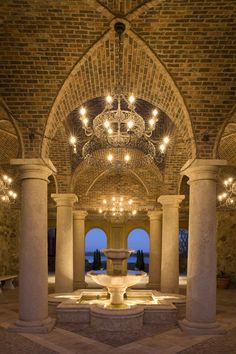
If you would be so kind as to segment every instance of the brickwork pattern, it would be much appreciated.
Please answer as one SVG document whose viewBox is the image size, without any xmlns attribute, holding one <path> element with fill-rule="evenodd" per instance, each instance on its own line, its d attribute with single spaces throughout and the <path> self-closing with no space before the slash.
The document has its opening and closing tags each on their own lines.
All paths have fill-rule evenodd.
<svg viewBox="0 0 236 354">
<path fill-rule="evenodd" d="M 235 91 L 236 65 L 235 61 L 236 41 L 236 29 L 235 2 L 222 0 L 192 1 L 187 2 L 180 0 L 172 0 L 170 1 L 160 1 L 158 6 L 151 8 L 133 21 L 132 27 L 136 33 L 141 36 L 163 62 L 179 88 L 185 99 L 193 125 L 197 143 L 199 158 L 211 158 L 214 144 L 217 133 L 222 124 L 235 103 Z"/>
<path fill-rule="evenodd" d="M 114 15 L 119 16 L 119 15 L 123 16 L 129 14 L 127 13 L 131 12 L 138 7 L 139 7 L 147 2 L 148 1 L 142 0 L 126 0 L 122 1 L 112 0 L 103 0 L 99 2 L 102 4 L 111 11 Z"/>
<path fill-rule="evenodd" d="M 77 61 L 101 35 L 108 27 L 108 22 L 100 13 L 90 7 L 86 2 L 73 0 L 59 4 L 57 0 L 23 1 L 16 1 L 11 0 L 1 2 L 1 24 L 0 41 L 1 59 L 0 66 L 1 78 L 0 93 L 10 108 L 14 116 L 19 120 L 19 124 L 23 137 L 27 156 L 40 156 L 41 140 L 48 114 L 59 89 Z M 29 133 L 33 130 L 37 133 L 31 143 L 29 139 Z"/>
<path fill-rule="evenodd" d="M 37 157 L 42 153 L 50 157 L 58 170 L 57 183 L 59 192 L 77 191 L 83 194 L 102 170 L 94 170 L 82 163 L 80 172 L 70 176 L 80 161 L 74 160 L 67 142 L 68 137 L 66 128 L 62 125 L 72 111 L 88 100 L 112 92 L 117 82 L 117 57 L 115 33 L 110 22 L 118 12 L 129 20 L 123 45 L 122 84 L 126 93 L 131 92 L 163 110 L 176 125 L 172 137 L 174 141 L 167 153 L 166 160 L 161 172 L 141 169 L 135 171 L 153 192 L 153 203 L 159 193 L 177 193 L 180 167 L 195 153 L 195 136 L 197 141 L 197 157 L 202 158 L 212 158 L 214 145 L 218 131 L 231 111 L 235 100 L 235 55 L 236 41 L 234 1 L 214 0 L 191 0 L 187 2 L 182 0 L 158 1 L 127 0 L 77 1 L 63 2 L 42 0 L 33 2 L 26 0 L 18 2 L 10 0 L 1 2 L 1 15 L 0 48 L 2 52 L 0 92 L 17 121 L 23 137 L 26 157 Z M 235 164 L 235 133 L 232 134 L 233 121 L 226 127 L 219 149 L 219 155 Z M 0 140 L 6 149 L 1 149 L 0 161 L 5 162 L 17 154 L 14 136 L 0 132 Z M 42 144 L 44 131 L 47 136 Z M 2 126 L 9 123 L 0 122 Z"/>
<path fill-rule="evenodd" d="M 236 138 L 236 112 L 226 126 L 222 135 L 219 146 L 219 157 L 223 159 L 225 159 L 231 164 L 236 165 L 236 150 L 235 146 Z"/>
<path fill-rule="evenodd" d="M 144 43 L 129 30 L 124 40 L 123 53 L 122 74 L 122 86 L 127 94 L 133 93 L 138 97 L 151 103 L 166 113 L 173 121 L 182 133 L 188 147 L 188 150 L 194 154 L 194 140 L 191 126 L 185 106 L 181 97 L 171 78 L 168 74 L 163 66 Z M 46 131 L 46 136 L 53 136 L 56 128 L 69 114 L 72 111 L 94 97 L 103 96 L 110 92 L 114 92 L 114 87 L 118 84 L 116 55 L 117 51 L 117 42 L 115 38 L 115 34 L 112 30 L 102 39 L 96 44 L 76 66 L 66 81 L 56 100 L 48 120 Z M 47 141 L 45 138 L 43 150 L 45 152 Z"/>
</svg>

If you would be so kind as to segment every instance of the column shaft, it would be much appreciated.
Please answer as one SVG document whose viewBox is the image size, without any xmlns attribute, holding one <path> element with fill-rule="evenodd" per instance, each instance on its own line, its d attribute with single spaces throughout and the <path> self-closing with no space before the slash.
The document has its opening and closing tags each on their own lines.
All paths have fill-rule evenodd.
<svg viewBox="0 0 236 354">
<path fill-rule="evenodd" d="M 168 196 L 161 196 L 158 200 L 163 206 L 162 238 L 162 250 L 161 273 L 161 291 L 169 293 L 178 293 L 179 289 L 179 204 L 184 198 L 184 196 L 178 195 L 170 195 Z"/>
<path fill-rule="evenodd" d="M 73 265 L 74 271 L 74 287 L 75 289 L 80 288 L 85 288 L 87 284 L 86 285 L 85 278 L 85 218 L 87 214 L 87 212 L 86 211 L 78 210 L 79 211 L 74 211 L 73 216 L 73 223 L 74 227 L 73 234 L 73 259 L 74 267 Z"/>
<path fill-rule="evenodd" d="M 204 160 L 196 160 L 196 164 L 203 164 L 189 167 L 185 173 L 190 177 L 189 183 L 190 185 L 189 238 L 188 253 L 187 286 L 186 318 L 181 324 L 182 329 L 187 332 L 195 334 L 221 333 L 222 331 L 215 321 L 216 309 L 216 180 L 218 168 L 216 165 L 218 161 Z"/>
<path fill-rule="evenodd" d="M 48 230 L 47 221 L 47 192 L 48 176 L 53 172 L 50 168 L 44 165 L 44 162 L 40 159 L 18 159 L 10 162 L 15 165 L 19 165 L 20 175 L 22 181 L 21 188 L 21 209 L 20 244 L 20 263 L 19 286 L 19 319 L 16 323 L 10 330 L 20 332 L 38 332 L 42 333 L 47 332 L 52 329 L 55 321 L 48 318 L 48 265 L 47 242 L 47 234 Z M 49 166 L 53 169 L 53 165 L 48 161 Z"/>
<path fill-rule="evenodd" d="M 69 292 L 73 291 L 73 213 L 73 205 L 77 200 L 76 195 L 72 194 L 53 194 L 52 197 L 57 203 L 57 216 L 56 239 L 56 258 L 55 281 L 55 291 L 60 293 L 61 292 Z"/>
<path fill-rule="evenodd" d="M 162 232 L 162 212 L 157 210 L 156 210 L 149 212 L 150 222 L 150 238 L 149 273 L 149 282 L 148 287 L 151 288 L 160 290 L 161 278 L 161 254 Z"/>
</svg>

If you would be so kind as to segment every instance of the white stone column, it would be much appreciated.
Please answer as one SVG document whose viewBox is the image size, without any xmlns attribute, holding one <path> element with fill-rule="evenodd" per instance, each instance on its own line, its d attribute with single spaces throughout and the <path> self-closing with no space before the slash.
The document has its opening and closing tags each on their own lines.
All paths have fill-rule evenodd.
<svg viewBox="0 0 236 354">
<path fill-rule="evenodd" d="M 188 163 L 182 168 L 182 174 L 189 176 L 190 192 L 189 215 L 188 261 L 187 274 L 187 292 L 186 319 L 179 323 L 181 327 L 184 331 L 193 334 L 207 334 L 222 333 L 222 330 L 215 321 L 216 309 L 216 181 L 218 169 L 220 165 L 225 165 L 227 161 L 221 160 L 196 160 Z"/>
<path fill-rule="evenodd" d="M 55 292 L 73 292 L 73 207 L 74 203 L 78 200 L 76 194 L 52 194 L 52 197 L 56 203 L 57 209 L 57 216 L 56 239 L 56 255 L 55 278 Z"/>
<path fill-rule="evenodd" d="M 48 332 L 53 328 L 55 321 L 48 317 L 48 265 L 47 242 L 48 224 L 47 209 L 47 196 L 48 176 L 56 171 L 50 160 L 46 159 L 16 159 L 11 161 L 11 165 L 18 165 L 20 174 L 21 184 L 21 212 L 20 235 L 20 250 L 19 293 L 19 319 L 14 326 L 9 327 L 9 331 L 22 332 L 33 332 L 44 333 Z"/>
<path fill-rule="evenodd" d="M 162 250 L 161 273 L 161 291 L 168 293 L 179 293 L 179 205 L 185 197 L 184 195 L 166 195 L 164 196 L 160 196 L 158 200 L 162 205 L 163 209 L 162 232 Z"/>
<path fill-rule="evenodd" d="M 161 278 L 161 261 L 162 227 L 162 211 L 160 210 L 153 210 L 148 213 L 148 215 L 150 219 L 150 241 L 149 264 L 149 282 L 148 287 L 152 289 L 156 289 L 160 290 Z"/>
<path fill-rule="evenodd" d="M 73 212 L 73 227 L 74 225 L 73 234 L 73 258 L 74 280 L 74 289 L 82 288 L 86 288 L 87 285 L 85 281 L 85 219 L 88 213 L 85 211 L 81 210 L 77 210 Z"/>
</svg>

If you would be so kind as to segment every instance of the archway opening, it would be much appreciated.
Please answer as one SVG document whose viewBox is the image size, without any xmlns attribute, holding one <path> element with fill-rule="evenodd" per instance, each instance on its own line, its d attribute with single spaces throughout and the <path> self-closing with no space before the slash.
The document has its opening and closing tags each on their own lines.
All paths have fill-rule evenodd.
<svg viewBox="0 0 236 354">
<path fill-rule="evenodd" d="M 179 274 L 185 276 L 187 273 L 187 266 L 188 248 L 188 230 L 186 229 L 182 229 L 182 227 L 179 231 Z"/>
<path fill-rule="evenodd" d="M 140 228 L 136 228 L 131 231 L 128 236 L 128 248 L 133 250 L 135 251 L 128 259 L 128 269 L 130 270 L 134 270 L 138 269 L 143 270 L 148 273 L 149 267 L 149 254 L 150 244 L 149 235 L 146 230 Z"/>
<path fill-rule="evenodd" d="M 106 257 L 102 254 L 100 250 L 104 248 L 107 248 L 107 236 L 105 232 L 101 229 L 99 228 L 91 228 L 87 233 L 85 237 L 85 268 L 86 272 L 93 269 L 95 270 L 100 269 L 106 269 Z M 98 255 L 100 259 L 100 263 L 97 259 Z"/>
</svg>

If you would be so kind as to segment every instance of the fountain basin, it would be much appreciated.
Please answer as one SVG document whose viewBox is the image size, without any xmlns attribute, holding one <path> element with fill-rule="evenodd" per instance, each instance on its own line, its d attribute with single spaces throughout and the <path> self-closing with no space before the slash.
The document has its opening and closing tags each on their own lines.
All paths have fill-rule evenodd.
<svg viewBox="0 0 236 354">
<path fill-rule="evenodd" d="M 91 271 L 86 274 L 89 276 L 98 284 L 102 286 L 107 288 L 110 295 L 110 300 L 109 307 L 128 307 L 124 303 L 124 294 L 126 293 L 126 289 L 138 283 L 143 277 L 148 275 L 144 272 L 140 271 L 140 272 L 131 271 L 125 275 L 121 275 L 113 276 L 109 275 L 104 271 Z"/>
<path fill-rule="evenodd" d="M 111 259 L 112 260 L 124 260 L 128 258 L 131 254 L 134 251 L 130 249 L 123 249 L 106 248 L 108 249 L 103 249 L 101 250 L 107 258 Z"/>
<path fill-rule="evenodd" d="M 165 294 L 152 290 L 132 290 L 128 289 L 124 301 L 129 306 L 119 309 L 106 307 L 109 303 L 108 294 L 106 290 L 100 289 L 88 289 L 84 290 L 79 290 L 72 293 L 70 299 L 68 292 L 63 300 L 63 294 L 51 294 L 49 297 L 53 303 L 56 301 L 61 302 L 57 308 L 57 319 L 59 322 L 80 323 L 88 324 L 97 329 L 104 329 L 110 331 L 116 331 L 137 330 L 141 328 L 143 324 L 154 324 L 164 328 L 175 325 L 179 319 L 183 318 L 185 311 L 185 296 L 177 294 Z"/>
</svg>

